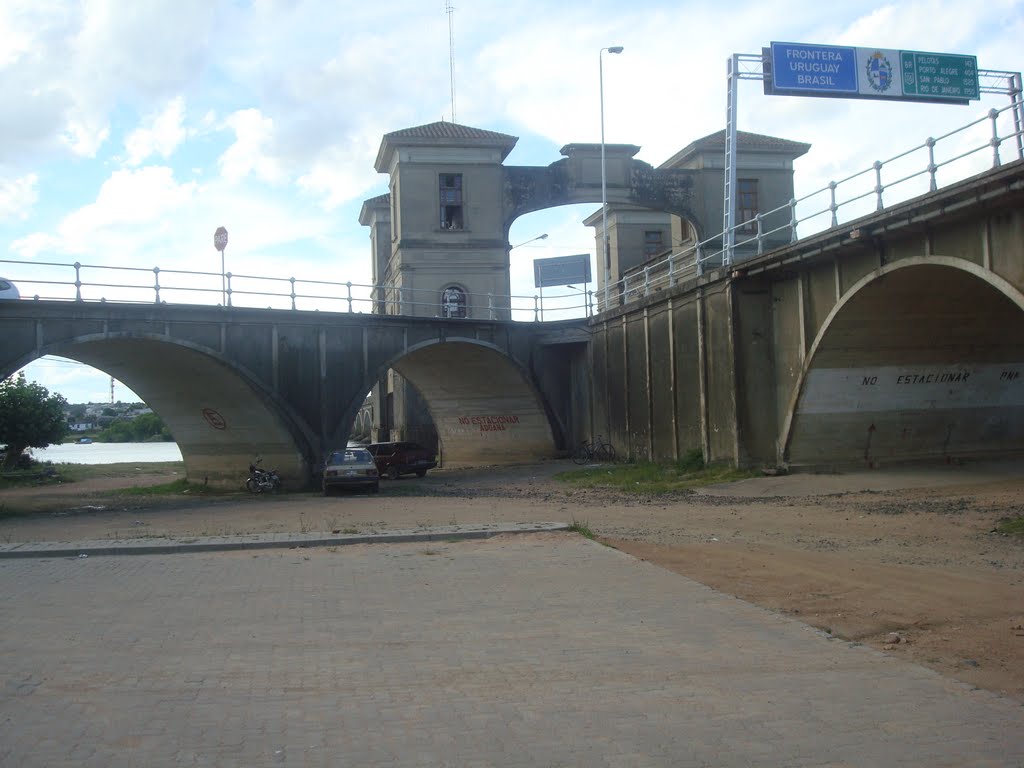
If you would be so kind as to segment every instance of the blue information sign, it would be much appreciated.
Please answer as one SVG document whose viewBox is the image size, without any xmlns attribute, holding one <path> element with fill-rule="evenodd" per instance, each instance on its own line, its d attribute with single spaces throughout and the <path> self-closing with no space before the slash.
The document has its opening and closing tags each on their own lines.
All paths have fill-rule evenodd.
<svg viewBox="0 0 1024 768">
<path fill-rule="evenodd" d="M 845 98 L 888 99 L 965 104 L 980 97 L 977 59 L 973 56 L 921 52 L 890 49 L 772 42 L 770 49 L 765 49 L 765 93 L 772 94 Z"/>
<path fill-rule="evenodd" d="M 858 88 L 856 48 L 845 47 L 773 42 L 771 46 L 772 64 L 772 74 L 775 88 L 782 90 L 842 93 L 856 93 Z"/>
<path fill-rule="evenodd" d="M 588 253 L 569 256 L 534 260 L 535 287 L 544 287 L 570 285 L 574 283 L 587 283 L 591 281 L 590 258 Z"/>
</svg>

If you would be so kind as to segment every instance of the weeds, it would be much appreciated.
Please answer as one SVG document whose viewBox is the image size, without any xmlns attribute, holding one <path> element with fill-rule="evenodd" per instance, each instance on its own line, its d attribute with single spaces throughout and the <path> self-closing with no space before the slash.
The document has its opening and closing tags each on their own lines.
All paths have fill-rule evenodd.
<svg viewBox="0 0 1024 768">
<path fill-rule="evenodd" d="M 758 476 L 758 472 L 736 469 L 727 465 L 706 465 L 699 450 L 689 452 L 678 462 L 670 464 L 659 464 L 647 462 L 588 468 L 560 473 L 555 478 L 579 488 L 609 488 L 628 493 L 656 494 L 683 491 L 702 486 L 727 482 Z"/>
<path fill-rule="evenodd" d="M 184 474 L 184 462 L 132 462 L 96 465 L 43 462 L 36 462 L 28 469 L 3 472 L 0 478 L 0 489 L 5 485 L 39 484 L 46 483 L 67 483 L 96 478 L 122 478 L 126 476 L 143 473 L 148 474 L 164 474 L 170 476 Z"/>
<path fill-rule="evenodd" d="M 1003 535 L 1019 537 L 1024 537 L 1024 516 L 1015 516 L 1017 517 L 1005 518 L 998 521 L 995 531 Z"/>
<path fill-rule="evenodd" d="M 235 494 L 237 491 L 221 488 L 215 488 L 208 485 L 190 483 L 186 478 L 180 478 L 170 482 L 157 485 L 148 486 L 130 487 L 112 490 L 111 494 L 126 496 L 153 496 L 173 494 L 186 494 L 206 497 L 210 496 Z"/>
<path fill-rule="evenodd" d="M 596 538 L 593 532 L 586 521 L 582 521 L 578 520 L 574 517 L 569 525 L 568 530 L 592 540 Z"/>
</svg>

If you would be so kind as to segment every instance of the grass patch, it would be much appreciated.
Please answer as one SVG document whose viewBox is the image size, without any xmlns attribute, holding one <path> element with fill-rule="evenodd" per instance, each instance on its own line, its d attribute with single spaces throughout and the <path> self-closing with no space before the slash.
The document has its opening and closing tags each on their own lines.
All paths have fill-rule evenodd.
<svg viewBox="0 0 1024 768">
<path fill-rule="evenodd" d="M 574 518 L 573 519 L 568 527 L 568 531 L 576 533 L 590 539 L 595 539 L 595 536 L 586 521 L 580 521 Z"/>
<path fill-rule="evenodd" d="M 759 472 L 734 468 L 726 465 L 705 465 L 698 453 L 690 452 L 680 462 L 669 464 L 645 463 L 622 464 L 587 468 L 559 473 L 555 477 L 569 485 L 582 489 L 612 489 L 627 493 L 668 493 L 759 476 Z"/>
<path fill-rule="evenodd" d="M 53 465 L 64 481 L 71 482 L 96 478 L 120 478 L 130 475 L 149 474 L 184 475 L 185 471 L 184 462 L 125 462 L 109 464 L 74 464 L 62 463 Z"/>
<path fill-rule="evenodd" d="M 998 521 L 995 531 L 1005 535 L 1024 538 L 1024 516 L 1018 516 L 1010 518 L 1004 518 Z"/>
<path fill-rule="evenodd" d="M 177 474 L 184 475 L 185 469 L 183 462 L 138 462 L 107 464 L 84 464 L 37 462 L 27 469 L 0 472 L 0 488 L 77 482 L 98 478 L 121 478 L 132 475 L 145 474 L 164 474 L 170 477 Z"/>
<path fill-rule="evenodd" d="M 186 494 L 207 497 L 211 496 L 236 494 L 240 491 L 199 484 L 194 484 L 183 478 L 179 478 L 170 482 L 151 486 L 128 487 L 112 490 L 111 494 L 121 496 L 152 496 Z"/>
</svg>

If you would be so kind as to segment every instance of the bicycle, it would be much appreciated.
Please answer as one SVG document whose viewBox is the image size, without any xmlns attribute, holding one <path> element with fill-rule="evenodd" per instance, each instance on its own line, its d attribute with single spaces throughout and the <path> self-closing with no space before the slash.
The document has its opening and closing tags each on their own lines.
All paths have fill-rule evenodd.
<svg viewBox="0 0 1024 768">
<path fill-rule="evenodd" d="M 575 450 L 572 455 L 572 459 L 575 464 L 580 465 L 592 462 L 610 462 L 615 461 L 616 455 L 614 447 L 609 443 L 603 441 L 602 435 L 598 435 L 593 442 L 583 441 Z"/>
</svg>

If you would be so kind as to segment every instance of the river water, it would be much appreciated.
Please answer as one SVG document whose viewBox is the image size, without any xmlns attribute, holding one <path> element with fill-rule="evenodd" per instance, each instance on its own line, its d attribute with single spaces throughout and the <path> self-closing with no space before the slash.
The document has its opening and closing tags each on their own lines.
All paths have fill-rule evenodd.
<svg viewBox="0 0 1024 768">
<path fill-rule="evenodd" d="M 59 445 L 52 445 L 45 449 L 33 448 L 31 452 L 34 458 L 40 461 L 50 461 L 56 463 L 91 464 L 103 464 L 141 462 L 173 462 L 182 461 L 182 456 L 175 442 L 124 443 L 94 443 L 89 444 L 66 443 Z"/>
</svg>

